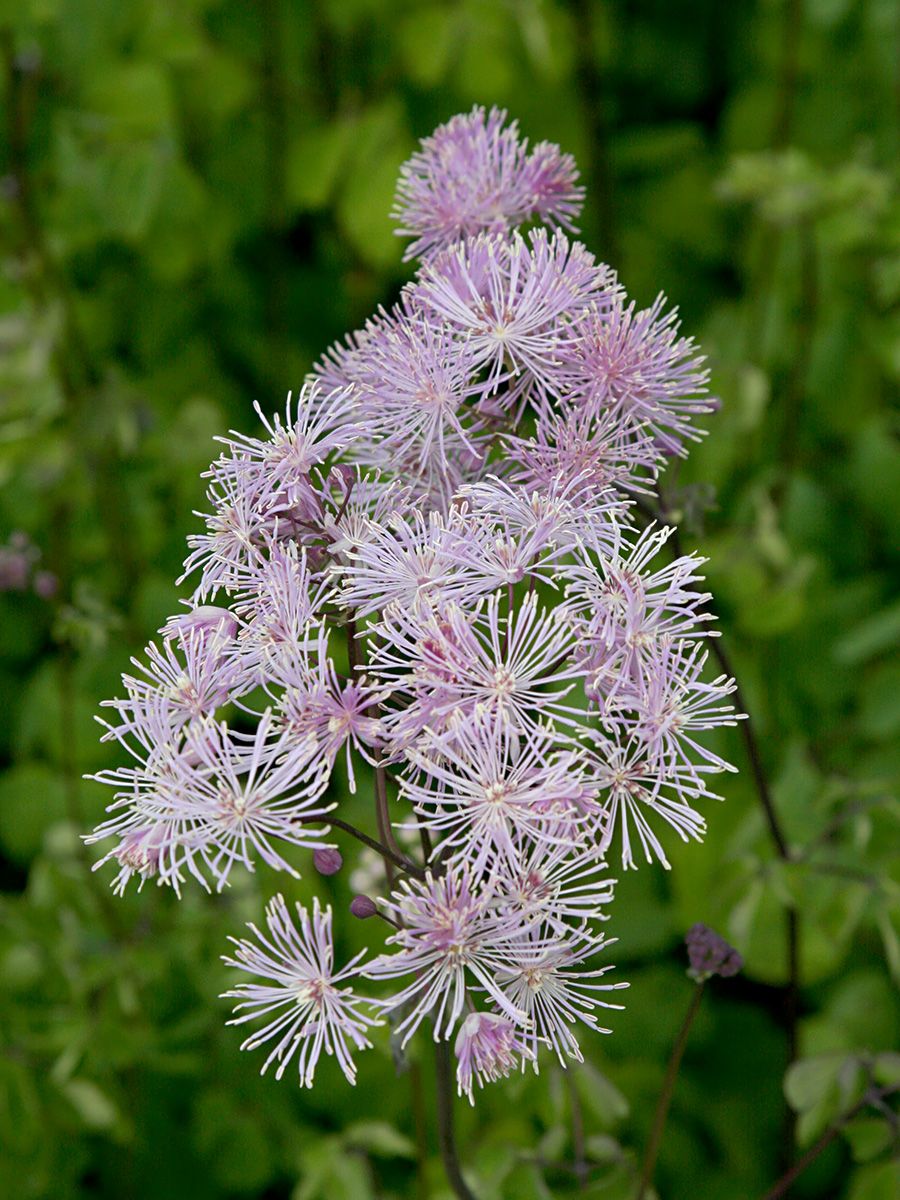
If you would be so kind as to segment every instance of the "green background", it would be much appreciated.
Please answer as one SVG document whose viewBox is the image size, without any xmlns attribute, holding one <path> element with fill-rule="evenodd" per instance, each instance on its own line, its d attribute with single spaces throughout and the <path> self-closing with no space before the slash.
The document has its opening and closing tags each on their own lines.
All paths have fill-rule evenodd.
<svg viewBox="0 0 900 1200">
<path fill-rule="evenodd" d="M 800 937 L 799 1055 L 787 1088 L 806 1144 L 857 1098 L 874 1054 L 898 1048 L 900 956 L 896 779 L 900 765 L 900 603 L 896 595 L 900 478 L 896 402 L 900 380 L 900 9 L 895 0 L 647 0 L 643 2 L 314 0 L 0 0 L 3 85 L 0 130 L 0 538 L 25 530 L 61 583 L 56 598 L 0 594 L 0 1197 L 251 1197 L 307 1199 L 446 1196 L 432 1125 L 431 1062 L 397 1073 L 387 1050 L 363 1057 L 355 1091 L 327 1063 L 312 1094 L 266 1077 L 225 1022 L 225 942 L 283 881 L 265 873 L 214 899 L 190 890 L 181 904 L 154 887 L 116 900 L 76 837 L 97 820 L 107 795 L 80 775 L 122 760 L 97 742 L 96 705 L 176 603 L 175 581 L 217 432 L 254 428 L 253 399 L 274 410 L 327 344 L 393 299 L 408 274 L 387 216 L 399 164 L 437 123 L 477 102 L 504 104 L 532 139 L 550 138 L 577 156 L 589 191 L 582 236 L 643 305 L 664 289 L 708 354 L 722 410 L 687 465 L 664 480 L 664 509 L 681 520 L 683 542 L 710 555 L 710 581 L 793 860 L 775 854 L 738 733 L 721 743 L 742 774 L 728 778 L 704 847 L 672 847 L 672 873 L 645 871 L 622 880 L 610 927 L 619 977 L 632 981 L 610 1038 L 586 1037 L 587 1062 L 567 1083 L 556 1070 L 498 1086 L 458 1114 L 462 1158 L 483 1200 L 578 1195 L 629 1197 L 673 1038 L 692 994 L 681 938 L 693 921 L 708 921 L 746 954 L 744 974 L 709 986 L 676 1089 L 656 1180 L 665 1200 L 757 1197 L 785 1163 L 786 910 L 797 913 Z M 889 1200 L 900 1192 L 888 1121 L 872 1109 L 819 1157 L 792 1195 Z M 369 929 L 346 918 L 347 872 L 318 886 L 338 906 L 341 950 L 361 945 Z M 573 1184 L 572 1087 L 593 1166 L 586 1191 Z M 413 1093 L 422 1086 L 428 1123 L 425 1162 L 416 1163 Z M 897 1081 L 898 1059 L 880 1059 L 881 1082 Z"/>
</svg>

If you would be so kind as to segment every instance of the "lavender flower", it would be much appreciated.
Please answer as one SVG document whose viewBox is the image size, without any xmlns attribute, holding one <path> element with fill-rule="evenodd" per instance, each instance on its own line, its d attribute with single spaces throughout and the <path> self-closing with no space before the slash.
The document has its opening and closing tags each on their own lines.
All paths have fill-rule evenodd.
<svg viewBox="0 0 900 1200">
<path fill-rule="evenodd" d="M 498 980 L 507 998 L 525 1017 L 526 1039 L 532 1051 L 536 1068 L 539 1043 L 548 1043 L 564 1067 L 566 1058 L 584 1061 L 573 1027 L 577 1021 L 583 1023 L 595 1032 L 608 1033 L 612 1031 L 600 1026 L 594 1011 L 598 1008 L 614 1009 L 623 1007 L 600 998 L 596 994 L 628 987 L 627 983 L 600 983 L 592 981 L 602 978 L 613 967 L 607 966 L 590 970 L 583 969 L 585 963 L 608 944 L 576 932 L 567 939 L 556 936 L 550 941 L 535 934 L 522 939 L 513 950 L 510 964 L 499 973 Z"/>
<path fill-rule="evenodd" d="M 521 380 L 510 396 L 511 401 L 532 386 L 538 399 L 560 392 L 559 363 L 563 351 L 575 341 L 572 322 L 592 305 L 606 305 L 614 291 L 614 276 L 609 268 L 596 262 L 580 243 L 570 243 L 562 233 L 550 238 L 540 229 L 526 239 L 517 234 L 509 241 L 497 236 L 483 235 L 455 246 L 426 265 L 408 294 L 408 302 L 464 335 L 476 353 L 479 364 L 487 367 L 489 384 L 495 390 L 510 369 Z"/>
<path fill-rule="evenodd" d="M 582 206 L 583 189 L 576 184 L 578 174 L 573 159 L 549 143 L 539 143 L 528 156 L 527 141 L 520 139 L 516 121 L 505 127 L 506 112 L 493 107 L 489 113 L 477 105 L 469 114 L 456 116 L 423 141 L 422 148 L 402 168 L 393 215 L 401 226 L 397 234 L 415 239 L 406 252 L 405 258 L 424 257 L 463 236 L 485 231 L 504 231 L 532 216 L 546 222 L 556 222 L 570 229 Z"/>
<path fill-rule="evenodd" d="M 363 972 L 367 978 L 384 980 L 414 975 L 412 982 L 379 1004 L 385 1012 L 406 1011 L 396 1028 L 405 1046 L 427 1016 L 433 1018 L 435 1039 L 450 1038 L 464 1007 L 469 990 L 479 985 L 511 1019 L 522 1021 L 523 1014 L 504 993 L 495 979 L 522 930 L 520 919 L 495 907 L 491 890 L 473 885 L 469 867 L 451 868 L 437 878 L 429 873 L 425 881 L 405 880 L 389 901 L 383 901 L 384 910 L 398 924 L 397 932 L 388 938 L 388 943 L 399 948 L 394 953 L 384 954 L 369 963 Z"/>
<path fill-rule="evenodd" d="M 444 734 L 428 740 L 426 749 L 412 751 L 408 758 L 417 775 L 411 779 L 401 779 L 401 794 L 411 802 L 422 826 L 441 838 L 445 850 L 460 854 L 476 874 L 501 860 L 512 870 L 518 864 L 522 847 L 535 843 L 569 843 L 573 821 L 581 819 L 577 805 L 591 790 L 576 752 L 559 748 L 552 733 L 543 726 L 521 733 L 487 708 L 477 708 L 473 714 L 450 726 Z"/>
<path fill-rule="evenodd" d="M 457 1035 L 454 1050 L 457 1061 L 457 1083 L 459 1096 L 466 1095 L 474 1106 L 473 1083 L 483 1088 L 485 1081 L 493 1082 L 508 1075 L 521 1062 L 534 1060 L 533 1051 L 514 1024 L 507 1018 L 497 1013 L 485 1012 L 472 1012 L 464 1020 Z"/>
<path fill-rule="evenodd" d="M 248 925 L 256 940 L 231 938 L 236 950 L 233 957 L 224 957 L 225 964 L 270 982 L 244 982 L 222 995 L 239 1000 L 230 1024 L 238 1025 L 261 1018 L 269 1022 L 246 1039 L 240 1049 L 254 1049 L 268 1042 L 276 1042 L 262 1066 L 262 1074 L 277 1060 L 276 1078 L 281 1078 L 296 1053 L 300 1086 L 311 1088 L 321 1051 L 334 1056 L 349 1083 L 356 1083 L 356 1068 L 351 1052 L 372 1046 L 366 1031 L 379 1022 L 363 1011 L 367 1001 L 354 995 L 352 987 L 340 986 L 359 974 L 360 953 L 338 972 L 334 970 L 331 908 L 322 909 L 314 899 L 312 914 L 297 904 L 298 925 L 294 923 L 284 898 L 278 894 L 266 908 L 267 937 L 253 924 Z"/>
<path fill-rule="evenodd" d="M 139 660 L 102 724 L 131 760 L 95 776 L 115 790 L 106 818 L 87 841 L 110 841 L 97 864 L 113 863 L 115 891 L 152 879 L 177 891 L 190 879 L 221 891 L 238 871 L 266 867 L 297 876 L 298 849 L 321 876 L 341 870 L 348 848 L 329 845 L 329 823 L 366 844 L 351 872 L 351 914 L 386 941 L 374 959 L 334 972 L 330 910 L 298 908 L 298 927 L 280 896 L 267 907 L 267 932 L 239 942 L 231 964 L 263 980 L 239 985 L 237 1024 L 259 1017 L 264 1025 L 244 1045 L 270 1043 L 278 1077 L 296 1056 L 302 1086 L 310 1086 L 321 1051 L 335 1055 L 350 1082 L 376 1012 L 391 1016 L 403 1045 L 425 1024 L 437 1041 L 455 1037 L 458 1088 L 467 1095 L 550 1051 L 562 1062 L 581 1058 L 580 1035 L 601 1031 L 600 1010 L 613 1008 L 607 965 L 597 966 L 616 889 L 605 859 L 615 850 L 627 870 L 644 860 L 668 866 L 667 839 L 701 840 L 713 776 L 732 769 L 706 742 L 707 731 L 734 724 L 733 681 L 706 670 L 712 616 L 697 555 L 661 560 L 672 530 L 644 525 L 634 496 L 653 493 L 661 466 L 702 434 L 696 420 L 714 409 L 703 360 L 660 298 L 646 311 L 627 299 L 612 270 L 567 236 L 583 199 L 573 161 L 547 142 L 530 149 L 503 112 L 478 108 L 438 129 L 403 169 L 394 213 L 423 263 L 394 306 L 324 353 L 301 392 L 254 434 L 231 433 L 208 472 L 206 527 L 190 537 L 184 571 L 194 590 Z M 709 930 L 689 934 L 692 971 L 729 973 L 738 960 Z M 374 772 L 375 811 L 364 829 L 331 779 L 342 757 L 350 791 Z M 10 544 L 5 586 L 20 586 L 22 546 Z M 346 982 L 358 975 L 380 985 L 377 1000 L 357 998 Z M 533 219 L 554 226 L 521 233 L 515 227 Z"/>
</svg>

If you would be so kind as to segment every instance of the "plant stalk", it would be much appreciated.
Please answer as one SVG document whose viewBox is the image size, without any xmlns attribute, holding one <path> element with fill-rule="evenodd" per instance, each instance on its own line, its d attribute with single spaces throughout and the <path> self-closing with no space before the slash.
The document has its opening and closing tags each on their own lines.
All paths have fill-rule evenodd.
<svg viewBox="0 0 900 1200">
<path fill-rule="evenodd" d="M 699 981 L 696 985 L 686 1014 L 673 1047 L 663 1084 L 658 1100 L 650 1137 L 645 1153 L 636 1200 L 642 1200 L 651 1183 L 680 1066 L 692 1026 L 701 1002 L 705 986 L 703 981 Z"/>
<path fill-rule="evenodd" d="M 436 1060 L 436 1097 L 438 1136 L 442 1159 L 448 1181 L 458 1200 L 477 1200 L 463 1177 L 455 1140 L 453 1104 L 454 1100 L 449 1045 L 445 1039 L 440 1039 L 435 1042 Z"/>
</svg>

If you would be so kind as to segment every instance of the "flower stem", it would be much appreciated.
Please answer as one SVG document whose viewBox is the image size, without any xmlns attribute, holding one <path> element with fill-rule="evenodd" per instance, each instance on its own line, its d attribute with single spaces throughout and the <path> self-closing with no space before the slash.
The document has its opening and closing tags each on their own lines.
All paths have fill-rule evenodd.
<svg viewBox="0 0 900 1200">
<path fill-rule="evenodd" d="M 764 1195 L 761 1200 L 778 1200 L 785 1195 L 796 1180 L 807 1168 L 835 1139 L 846 1125 L 865 1108 L 871 1105 L 878 1106 L 884 1099 L 900 1090 L 900 1084 L 877 1088 L 869 1088 L 854 1106 L 845 1112 L 820 1138 Z"/>
<path fill-rule="evenodd" d="M 722 637 L 709 638 L 710 650 L 724 671 L 734 682 L 734 700 L 736 708 L 748 715 L 739 724 L 758 799 L 764 815 L 768 832 L 778 857 L 785 865 L 795 861 L 775 807 L 754 724 L 729 655 L 724 646 Z M 785 910 L 786 968 L 787 980 L 784 996 L 784 1023 L 788 1063 L 793 1062 L 799 1055 L 798 1029 L 800 977 L 800 930 L 799 913 L 792 905 Z M 792 1109 L 787 1105 L 784 1135 L 784 1159 L 790 1161 L 794 1140 L 795 1117 Z M 638 499 L 635 506 L 647 516 L 661 525 L 670 524 L 661 498 L 659 508 Z M 670 541 L 673 557 L 678 558 L 684 554 L 678 528 L 674 526 Z"/>
<path fill-rule="evenodd" d="M 671 1101 L 680 1066 L 691 1028 L 698 1011 L 704 990 L 704 981 L 699 981 L 696 985 L 685 1017 L 675 1042 L 667 1068 L 662 1088 L 659 1096 L 650 1137 L 645 1154 L 636 1200 L 642 1200 L 651 1183 Z"/>
<path fill-rule="evenodd" d="M 416 1148 L 416 1194 L 419 1200 L 427 1200 L 428 1192 L 426 1172 L 428 1153 L 427 1126 L 421 1064 L 417 1061 L 411 1061 L 409 1070 Z"/>
<path fill-rule="evenodd" d="M 587 1163 L 585 1137 L 584 1116 L 574 1077 L 574 1067 L 568 1067 L 563 1072 L 568 1091 L 572 1130 L 572 1135 L 574 1154 L 574 1171 L 578 1182 L 579 1190 L 586 1191 L 590 1169 Z"/>
<path fill-rule="evenodd" d="M 444 1039 L 435 1041 L 436 1061 L 436 1097 L 438 1136 L 441 1154 L 448 1181 L 458 1200 L 477 1200 L 463 1178 L 455 1140 L 452 1079 L 449 1043 Z"/>
<path fill-rule="evenodd" d="M 401 853 L 396 853 L 387 846 L 346 821 L 331 816 L 327 813 L 324 819 L 328 825 L 342 830 L 377 852 L 377 853 L 403 871 L 424 878 L 425 871 Z"/>
</svg>

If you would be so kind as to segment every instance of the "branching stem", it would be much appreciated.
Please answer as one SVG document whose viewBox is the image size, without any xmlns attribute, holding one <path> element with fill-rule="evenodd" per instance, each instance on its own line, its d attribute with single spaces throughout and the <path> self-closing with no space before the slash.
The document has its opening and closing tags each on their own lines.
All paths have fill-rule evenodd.
<svg viewBox="0 0 900 1200">
<path fill-rule="evenodd" d="M 673 1093 L 683 1055 L 693 1023 L 699 1009 L 704 990 L 704 984 L 701 980 L 696 985 L 685 1017 L 673 1047 L 663 1084 L 658 1100 L 650 1136 L 645 1153 L 636 1200 L 642 1200 L 651 1184 Z"/>
</svg>

